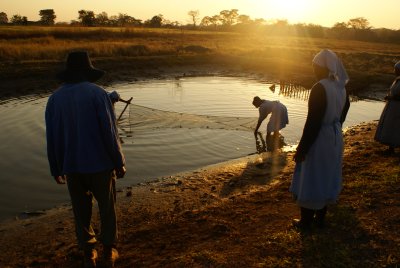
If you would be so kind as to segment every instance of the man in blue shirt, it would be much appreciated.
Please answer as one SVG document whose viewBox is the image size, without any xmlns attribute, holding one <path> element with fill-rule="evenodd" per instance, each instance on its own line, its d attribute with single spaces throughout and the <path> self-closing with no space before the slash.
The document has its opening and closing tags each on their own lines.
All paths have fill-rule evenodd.
<svg viewBox="0 0 400 268">
<path fill-rule="evenodd" d="M 94 68 L 86 52 L 71 52 L 67 58 L 66 69 L 57 76 L 63 83 L 49 98 L 45 112 L 47 145 L 47 150 L 51 173 L 58 184 L 67 184 L 71 199 L 75 222 L 76 234 L 80 248 L 84 251 L 84 263 L 86 267 L 96 267 L 97 252 L 95 248 L 96 238 L 91 225 L 92 205 L 93 197 L 97 200 L 100 212 L 101 224 L 101 232 L 100 239 L 103 245 L 104 259 L 111 268 L 119 254 L 116 249 L 117 231 L 117 225 L 115 207 L 116 195 L 115 182 L 116 178 L 122 178 L 125 174 L 125 160 L 122 152 L 117 129 L 115 115 L 111 101 L 106 91 L 93 83 L 104 75 L 104 71 Z"/>
</svg>

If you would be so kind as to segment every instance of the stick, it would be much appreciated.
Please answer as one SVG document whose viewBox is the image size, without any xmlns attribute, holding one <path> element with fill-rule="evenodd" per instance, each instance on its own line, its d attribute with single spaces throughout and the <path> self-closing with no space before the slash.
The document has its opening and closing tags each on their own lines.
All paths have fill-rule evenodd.
<svg viewBox="0 0 400 268">
<path fill-rule="evenodd" d="M 130 101 L 134 98 L 131 97 L 128 101 L 122 101 L 126 103 L 126 104 L 123 110 L 117 120 L 118 121 L 119 121 L 125 111 L 130 103 L 132 102 Z"/>
</svg>

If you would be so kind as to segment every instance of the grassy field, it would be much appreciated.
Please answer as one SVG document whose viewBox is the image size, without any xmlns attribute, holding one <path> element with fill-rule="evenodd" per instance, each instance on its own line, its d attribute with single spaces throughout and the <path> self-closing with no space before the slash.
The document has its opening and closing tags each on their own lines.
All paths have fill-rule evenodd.
<svg viewBox="0 0 400 268">
<path fill-rule="evenodd" d="M 185 65 L 195 66 L 208 64 L 222 68 L 233 68 L 259 72 L 271 75 L 275 79 L 285 79 L 309 87 L 313 82 L 311 63 L 312 58 L 320 49 L 327 48 L 332 49 L 340 55 L 351 77 L 349 89 L 355 92 L 364 89 L 372 84 L 389 84 L 394 63 L 400 59 L 400 44 L 371 43 L 356 41 L 310 38 L 286 37 L 269 36 L 262 32 L 241 33 L 213 32 L 173 29 L 127 28 L 48 27 L 20 27 L 0 27 L 0 77 L 10 81 L 23 78 L 30 80 L 30 85 L 39 83 L 37 87 L 42 88 L 40 81 L 45 82 L 54 71 L 55 67 L 62 68 L 67 52 L 74 50 L 87 50 L 98 65 L 116 75 L 121 71 L 142 69 L 167 68 Z M 15 84 L 12 89 L 17 90 Z"/>
</svg>

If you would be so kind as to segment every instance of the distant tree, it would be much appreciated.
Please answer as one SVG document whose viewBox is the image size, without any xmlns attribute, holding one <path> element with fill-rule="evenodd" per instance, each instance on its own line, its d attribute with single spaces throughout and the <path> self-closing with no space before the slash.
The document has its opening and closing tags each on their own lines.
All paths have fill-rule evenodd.
<svg viewBox="0 0 400 268">
<path fill-rule="evenodd" d="M 120 26 L 127 26 L 129 25 L 134 26 L 141 25 L 141 20 L 136 19 L 133 17 L 126 14 L 119 13 L 117 20 L 117 25 Z"/>
<path fill-rule="evenodd" d="M 44 9 L 39 11 L 40 19 L 40 23 L 43 25 L 54 25 L 55 23 L 56 16 L 54 10 L 52 9 Z"/>
<path fill-rule="evenodd" d="M 23 16 L 22 19 L 22 25 L 28 25 L 28 20 L 26 16 Z"/>
<path fill-rule="evenodd" d="M 318 38 L 322 38 L 326 36 L 325 35 L 324 29 L 321 25 L 313 24 L 309 24 L 305 26 L 306 33 L 308 37 Z"/>
<path fill-rule="evenodd" d="M 118 26 L 118 16 L 114 15 L 113 15 L 109 17 L 108 22 L 110 26 Z"/>
<path fill-rule="evenodd" d="M 78 11 L 79 15 L 78 20 L 79 18 L 79 20 L 83 26 L 94 26 L 96 21 L 95 15 L 93 11 L 82 10 Z"/>
<path fill-rule="evenodd" d="M 262 18 L 258 18 L 254 20 L 254 24 L 260 26 L 258 25 L 262 25 L 266 24 L 266 20 Z"/>
<path fill-rule="evenodd" d="M 237 18 L 238 23 L 243 24 L 250 24 L 252 21 L 250 17 L 251 16 L 245 15 L 239 15 Z"/>
<path fill-rule="evenodd" d="M 8 17 L 6 13 L 4 12 L 0 12 L 0 24 L 7 24 L 8 22 Z"/>
<path fill-rule="evenodd" d="M 63 26 L 67 26 L 71 25 L 71 23 L 65 22 L 56 22 L 55 25 Z"/>
<path fill-rule="evenodd" d="M 362 29 L 360 30 L 370 29 L 369 25 L 369 21 L 363 17 L 357 17 L 359 18 L 354 18 L 349 20 L 348 25 L 352 28 L 358 30 Z"/>
<path fill-rule="evenodd" d="M 220 15 L 215 15 L 211 17 L 210 21 L 214 27 L 214 28 L 218 28 L 217 27 L 221 20 Z"/>
<path fill-rule="evenodd" d="M 18 14 L 14 15 L 13 15 L 11 19 L 11 23 L 17 25 L 26 25 L 28 24 L 28 20 L 26 16 L 22 16 Z"/>
<path fill-rule="evenodd" d="M 76 26 L 81 25 L 81 22 L 76 20 L 71 20 L 69 24 L 72 26 Z"/>
<path fill-rule="evenodd" d="M 348 23 L 342 22 L 338 22 L 333 25 L 334 26 L 330 29 L 330 33 L 331 31 L 333 37 L 336 38 L 340 39 L 344 39 L 348 38 L 349 34 L 349 32 Z"/>
<path fill-rule="evenodd" d="M 200 26 L 206 27 L 212 25 L 211 19 L 212 21 L 211 17 L 207 16 L 203 17 L 203 18 L 200 23 Z"/>
<path fill-rule="evenodd" d="M 98 14 L 97 13 L 95 20 L 97 25 L 101 25 L 104 26 L 110 24 L 109 17 L 108 19 L 108 14 L 106 12 L 102 12 Z"/>
<path fill-rule="evenodd" d="M 129 24 L 133 18 L 130 16 L 126 14 L 119 13 L 118 18 L 118 26 L 125 26 Z"/>
<path fill-rule="evenodd" d="M 348 24 L 344 22 L 338 22 L 334 24 L 333 28 L 342 29 L 348 29 Z"/>
<path fill-rule="evenodd" d="M 288 27 L 289 25 L 288 21 L 285 19 L 279 19 L 275 21 L 274 25 L 280 27 Z"/>
<path fill-rule="evenodd" d="M 181 23 L 178 21 L 173 21 L 169 23 L 171 27 L 177 27 L 181 26 Z"/>
<path fill-rule="evenodd" d="M 378 40 L 384 42 L 400 43 L 400 31 L 391 30 L 391 29 L 382 28 L 380 29 L 375 29 L 374 32 L 376 33 L 377 37 Z"/>
<path fill-rule="evenodd" d="M 199 14 L 200 14 L 198 10 L 192 10 L 188 12 L 189 17 L 190 16 L 193 23 L 193 27 L 196 27 L 197 25 L 198 20 L 199 22 Z"/>
<path fill-rule="evenodd" d="M 151 27 L 158 28 L 162 26 L 163 19 L 163 15 L 159 14 L 160 15 L 153 16 L 150 20 L 146 21 L 146 24 Z"/>
<path fill-rule="evenodd" d="M 220 12 L 220 19 L 223 25 L 230 26 L 236 23 L 236 22 L 238 15 L 238 9 L 233 9 L 229 10 L 224 10 Z"/>
</svg>

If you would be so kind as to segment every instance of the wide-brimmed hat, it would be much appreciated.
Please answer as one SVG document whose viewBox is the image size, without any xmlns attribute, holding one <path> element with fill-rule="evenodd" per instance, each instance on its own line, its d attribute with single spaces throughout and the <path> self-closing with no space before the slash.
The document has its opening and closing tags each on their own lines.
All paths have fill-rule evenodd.
<svg viewBox="0 0 400 268">
<path fill-rule="evenodd" d="M 62 71 L 57 74 L 58 79 L 64 82 L 76 82 L 85 81 L 94 82 L 101 78 L 105 73 L 105 71 L 95 68 L 92 64 L 88 54 L 86 51 L 75 51 L 69 53 L 67 57 L 66 66 L 65 70 Z"/>
</svg>

